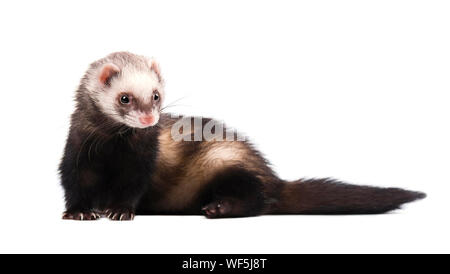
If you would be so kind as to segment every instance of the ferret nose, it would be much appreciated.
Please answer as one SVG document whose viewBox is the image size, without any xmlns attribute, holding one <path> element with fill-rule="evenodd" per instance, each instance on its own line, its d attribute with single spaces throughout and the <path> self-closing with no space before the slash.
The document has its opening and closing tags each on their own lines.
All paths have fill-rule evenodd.
<svg viewBox="0 0 450 274">
<path fill-rule="evenodd" d="M 154 121 L 154 117 L 151 115 L 144 115 L 139 118 L 140 123 L 146 126 L 152 124 Z"/>
</svg>

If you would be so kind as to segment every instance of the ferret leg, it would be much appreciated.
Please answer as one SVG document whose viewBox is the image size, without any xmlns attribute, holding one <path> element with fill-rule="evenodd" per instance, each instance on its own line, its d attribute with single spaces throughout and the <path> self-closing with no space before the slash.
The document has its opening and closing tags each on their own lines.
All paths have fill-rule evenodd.
<svg viewBox="0 0 450 274">
<path fill-rule="evenodd" d="M 94 193 L 95 192 L 94 187 L 82 185 L 79 176 L 74 176 L 62 177 L 66 180 L 63 180 L 65 189 L 66 197 L 66 210 L 63 214 L 62 219 L 82 220 L 95 220 L 101 217 L 94 209 L 93 201 L 95 200 Z"/>
<path fill-rule="evenodd" d="M 242 217 L 253 216 L 259 215 L 262 211 L 264 204 L 264 199 L 262 191 L 262 184 L 256 176 L 247 170 L 239 168 L 231 168 L 217 174 L 214 178 L 208 185 L 208 189 L 205 193 L 204 205 L 201 209 L 202 213 L 208 218 Z"/>
<path fill-rule="evenodd" d="M 95 193 L 96 183 L 96 177 L 94 172 L 86 168 L 72 168 L 70 169 L 62 169 L 61 175 L 62 179 L 62 184 L 65 190 L 66 210 L 63 214 L 62 219 L 82 220 L 95 220 L 101 217 L 94 209 L 94 201 L 96 197 Z"/>
<path fill-rule="evenodd" d="M 76 134 L 71 131 L 66 145 L 63 158 L 59 167 L 61 178 L 61 184 L 65 192 L 65 198 L 66 210 L 63 214 L 62 219 L 83 220 L 97 220 L 100 216 L 94 209 L 98 203 L 99 183 L 101 178 L 98 173 L 93 167 L 92 163 L 88 161 L 88 156 L 86 151 L 90 146 L 89 135 L 84 135 Z"/>
<path fill-rule="evenodd" d="M 109 195 L 111 198 L 103 213 L 106 218 L 117 221 L 134 220 L 136 208 L 147 188 L 147 184 L 145 175 L 139 176 L 137 174 L 145 174 L 145 171 L 139 170 L 135 170 L 126 173 L 122 173 L 115 178 L 115 180 L 110 182 L 111 187 Z"/>
<path fill-rule="evenodd" d="M 93 208 L 90 195 L 78 186 L 74 186 L 72 187 L 66 187 L 65 192 L 66 190 L 66 210 L 63 214 L 62 219 L 82 220 L 95 220 L 101 217 Z"/>
</svg>

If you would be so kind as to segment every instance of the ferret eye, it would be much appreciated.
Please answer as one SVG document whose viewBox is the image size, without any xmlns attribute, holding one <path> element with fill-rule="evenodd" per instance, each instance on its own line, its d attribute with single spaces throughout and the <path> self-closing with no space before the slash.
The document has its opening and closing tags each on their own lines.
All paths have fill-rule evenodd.
<svg viewBox="0 0 450 274">
<path fill-rule="evenodd" d="M 156 101 L 160 100 L 159 99 L 159 94 L 157 93 L 156 92 L 153 96 L 153 100 Z"/>
<path fill-rule="evenodd" d="M 121 95 L 120 102 L 122 104 L 129 104 L 130 102 L 130 100 L 128 96 L 127 95 L 123 95 L 122 97 Z"/>
</svg>

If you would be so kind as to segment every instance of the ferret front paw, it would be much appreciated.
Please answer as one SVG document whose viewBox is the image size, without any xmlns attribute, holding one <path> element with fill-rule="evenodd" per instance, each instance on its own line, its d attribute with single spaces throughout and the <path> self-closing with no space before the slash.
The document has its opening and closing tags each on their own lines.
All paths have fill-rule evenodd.
<svg viewBox="0 0 450 274">
<path fill-rule="evenodd" d="M 100 216 L 98 213 L 91 211 L 85 211 L 81 212 L 77 211 L 66 211 L 65 213 L 64 211 L 62 218 L 68 220 L 96 220 L 100 218 Z"/>
<path fill-rule="evenodd" d="M 226 201 L 217 201 L 208 204 L 202 208 L 202 213 L 208 218 L 215 218 L 226 217 L 231 211 L 231 207 L 232 209 L 231 203 Z"/>
<path fill-rule="evenodd" d="M 108 209 L 104 211 L 104 215 L 111 220 L 122 221 L 129 221 L 134 219 L 135 215 L 136 214 L 132 211 L 127 209 Z"/>
</svg>

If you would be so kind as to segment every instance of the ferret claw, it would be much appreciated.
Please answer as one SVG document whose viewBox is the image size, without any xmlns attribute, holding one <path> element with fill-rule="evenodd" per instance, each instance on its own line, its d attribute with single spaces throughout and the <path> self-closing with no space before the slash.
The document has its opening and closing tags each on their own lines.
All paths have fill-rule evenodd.
<svg viewBox="0 0 450 274">
<path fill-rule="evenodd" d="M 120 221 L 126 221 L 133 220 L 135 216 L 136 215 L 132 212 L 128 210 L 113 210 L 109 209 L 104 212 L 105 216 L 111 220 Z"/>
<path fill-rule="evenodd" d="M 64 212 L 62 218 L 62 219 L 69 220 L 96 220 L 100 218 L 100 216 L 98 213 L 91 211 L 88 211 L 84 212 Z"/>
</svg>

